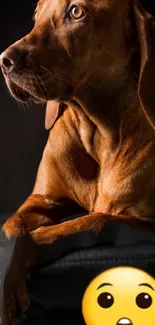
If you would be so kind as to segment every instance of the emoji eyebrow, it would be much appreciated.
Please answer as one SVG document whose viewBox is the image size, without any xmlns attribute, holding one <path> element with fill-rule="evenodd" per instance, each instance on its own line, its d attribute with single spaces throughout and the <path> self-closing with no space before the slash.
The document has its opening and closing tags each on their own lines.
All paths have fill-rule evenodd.
<svg viewBox="0 0 155 325">
<path fill-rule="evenodd" d="M 150 284 L 146 283 L 141 283 L 143 284 L 139 284 L 139 286 L 144 286 L 148 287 L 153 290 L 155 291 L 155 290 Z"/>
<path fill-rule="evenodd" d="M 108 286 L 114 286 L 110 283 L 104 283 L 100 284 L 98 288 L 97 289 L 97 290 L 101 288 L 101 287 Z"/>
</svg>

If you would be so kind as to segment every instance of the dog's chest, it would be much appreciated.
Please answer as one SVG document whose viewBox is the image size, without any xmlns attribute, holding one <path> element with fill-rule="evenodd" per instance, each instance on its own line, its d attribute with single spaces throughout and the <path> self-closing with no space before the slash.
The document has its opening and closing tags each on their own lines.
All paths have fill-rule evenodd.
<svg viewBox="0 0 155 325">
<path fill-rule="evenodd" d="M 97 211 L 101 211 L 101 209 L 104 213 L 115 214 L 125 214 L 140 217 L 144 217 L 151 216 L 155 215 L 155 177 L 151 175 L 150 171 L 153 167 L 154 161 L 147 159 L 138 163 L 137 155 L 134 159 L 129 160 L 123 159 L 114 163 L 113 166 L 108 165 L 108 168 L 102 168 L 98 183 L 98 193 L 94 210 Z M 154 170 L 155 173 L 155 167 Z"/>
<path fill-rule="evenodd" d="M 85 132 L 80 133 L 80 129 L 77 130 L 71 122 L 68 116 L 64 114 L 63 119 L 67 119 L 67 123 L 61 123 L 61 118 L 57 123 L 55 128 L 53 128 L 51 140 L 51 146 L 50 151 L 56 162 L 58 171 L 65 188 L 65 195 L 76 201 L 88 211 L 108 213 L 111 214 L 130 214 L 134 216 L 145 216 L 155 214 L 155 177 L 155 168 L 153 170 L 153 165 L 155 166 L 155 158 L 147 159 L 154 156 L 154 151 L 150 145 L 142 146 L 142 139 L 129 141 L 124 147 L 118 156 L 113 151 L 108 149 L 107 143 L 97 131 L 93 136 L 94 141 L 85 141 L 93 137 L 86 137 L 87 133 L 87 128 L 82 128 Z M 138 143 L 141 140 L 141 148 L 138 148 Z M 91 144 L 86 146 L 84 142 Z"/>
<path fill-rule="evenodd" d="M 110 172 L 103 171 L 100 176 L 98 183 L 98 193 L 94 209 L 96 211 L 101 211 L 105 213 L 114 214 L 119 214 L 123 212 L 125 208 L 131 204 L 132 196 L 134 192 L 133 187 L 133 176 L 129 175 L 124 178 L 122 174 L 123 174 L 122 170 L 116 169 L 115 170 L 115 166 Z"/>
<path fill-rule="evenodd" d="M 73 174 L 77 181 L 76 181 L 73 187 L 79 202 L 87 209 L 94 212 L 101 212 L 115 215 L 124 214 L 140 217 L 145 217 L 155 215 L 155 177 L 151 176 L 150 170 L 153 170 L 154 160 L 145 158 L 144 161 L 139 159 L 139 152 L 134 158 L 130 159 L 122 158 L 115 161 L 111 155 L 104 152 L 102 161 L 100 166 L 88 155 L 85 155 L 83 151 L 74 161 L 74 167 L 77 172 Z"/>
</svg>

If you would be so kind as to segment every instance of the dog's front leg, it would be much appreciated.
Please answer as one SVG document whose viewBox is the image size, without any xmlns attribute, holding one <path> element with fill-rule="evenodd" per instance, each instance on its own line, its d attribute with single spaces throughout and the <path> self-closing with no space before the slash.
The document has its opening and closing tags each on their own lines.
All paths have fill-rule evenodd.
<svg viewBox="0 0 155 325">
<path fill-rule="evenodd" d="M 125 224 L 146 229 L 150 231 L 155 231 L 155 222 L 153 222 L 153 219 L 148 219 L 142 220 L 135 217 L 128 216 L 124 215 L 111 215 L 100 213 L 94 213 L 81 217 L 55 225 L 46 227 L 43 226 L 36 230 L 31 232 L 31 235 L 34 243 L 39 247 L 40 246 L 44 248 L 37 251 L 40 253 L 38 254 L 39 262 L 43 262 L 47 260 L 58 258 L 62 255 L 70 250 L 77 248 L 85 247 L 89 247 L 97 243 L 102 239 L 103 235 L 103 231 L 106 224 L 116 220 L 120 221 Z"/>
<path fill-rule="evenodd" d="M 29 232 L 39 228 L 41 226 L 47 226 L 59 223 L 60 219 L 70 215 L 74 212 L 77 212 L 75 205 L 68 200 L 57 201 L 51 198 L 40 195 L 32 194 L 26 201 L 5 223 L 2 228 L 1 236 L 3 236 L 4 245 L 3 252 L 0 262 L 0 271 L 1 275 L 0 290 L 0 311 L 1 323 L 5 325 L 9 325 L 17 319 L 21 317 L 22 313 L 28 306 L 28 299 L 25 282 L 26 282 L 26 272 L 29 265 L 35 264 L 37 257 L 37 247 L 30 236 Z"/>
</svg>

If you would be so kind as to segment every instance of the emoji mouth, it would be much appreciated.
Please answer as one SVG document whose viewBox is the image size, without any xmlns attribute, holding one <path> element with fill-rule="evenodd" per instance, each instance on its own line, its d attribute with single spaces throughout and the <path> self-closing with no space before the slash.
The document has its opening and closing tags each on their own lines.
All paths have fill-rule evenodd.
<svg viewBox="0 0 155 325">
<path fill-rule="evenodd" d="M 120 319 L 119 319 L 116 325 L 133 325 L 131 320 L 128 318 L 124 317 Z"/>
</svg>

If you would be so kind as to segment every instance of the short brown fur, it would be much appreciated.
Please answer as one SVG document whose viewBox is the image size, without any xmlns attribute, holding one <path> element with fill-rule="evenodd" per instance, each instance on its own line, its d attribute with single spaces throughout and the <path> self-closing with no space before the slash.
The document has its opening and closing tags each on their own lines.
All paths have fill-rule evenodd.
<svg viewBox="0 0 155 325">
<path fill-rule="evenodd" d="M 31 33 L 7 49 L 2 56 L 1 63 L 3 72 L 10 91 L 19 100 L 25 101 L 29 96 L 36 101 L 41 102 L 49 101 L 47 108 L 53 110 L 51 100 L 62 103 L 63 109 L 51 127 L 47 144 L 39 168 L 33 192 L 23 205 L 17 211 L 3 226 L 3 231 L 8 238 L 15 236 L 23 236 L 29 233 L 36 245 L 49 244 L 79 232 L 92 231 L 97 235 L 101 232 L 106 221 L 118 219 L 129 224 L 144 224 L 146 228 L 148 223 L 154 223 L 155 209 L 155 122 L 155 101 L 153 77 L 155 72 L 155 65 L 152 61 L 155 53 L 153 46 L 155 19 L 141 7 L 138 1 L 122 0 L 115 1 L 109 0 L 87 0 L 77 1 L 73 3 L 84 7 L 88 13 L 85 19 L 74 24 L 64 18 L 67 2 L 63 0 L 39 0 L 35 25 Z M 88 215 L 77 219 L 61 223 L 61 219 L 69 215 L 74 214 L 80 211 L 80 207 L 88 211 Z M 14 65 L 11 72 L 6 70 L 4 58 L 11 59 Z M 29 252 L 29 261 L 24 261 L 26 266 L 34 263 Z"/>
</svg>

